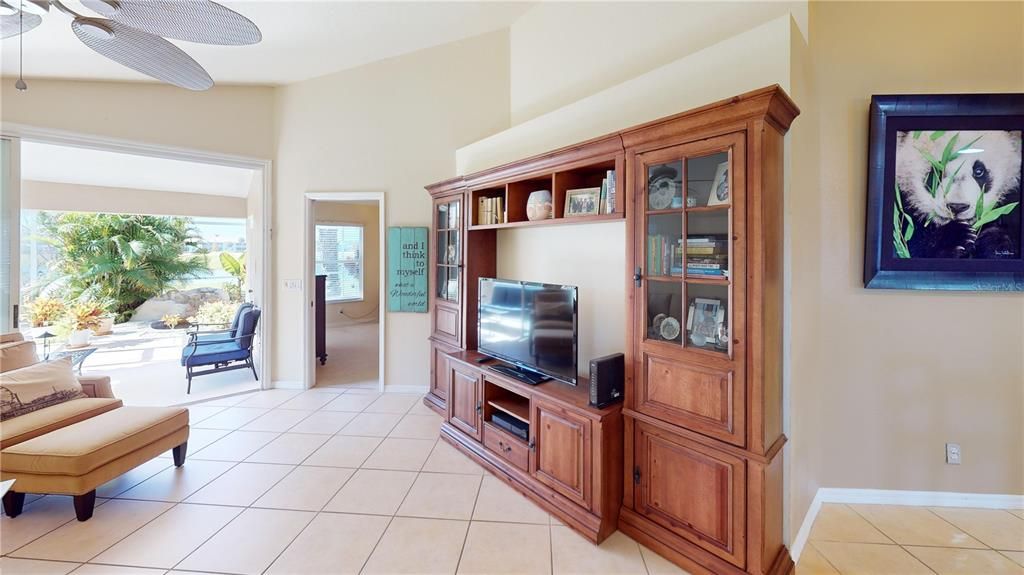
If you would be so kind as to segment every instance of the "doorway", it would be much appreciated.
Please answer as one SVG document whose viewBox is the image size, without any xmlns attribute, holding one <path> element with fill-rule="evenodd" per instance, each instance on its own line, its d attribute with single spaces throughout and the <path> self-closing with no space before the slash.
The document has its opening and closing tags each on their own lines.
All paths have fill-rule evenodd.
<svg viewBox="0 0 1024 575">
<path fill-rule="evenodd" d="M 37 341 L 39 357 L 72 354 L 80 372 L 111 376 L 114 393 L 129 405 L 167 405 L 188 403 L 267 387 L 270 371 L 265 345 L 269 316 L 266 302 L 268 267 L 269 162 L 70 134 L 18 126 L 3 135 L 5 161 L 3 199 L 5 225 L 4 252 L 11 254 L 4 266 L 3 285 L 11 296 L 4 308 L 4 324 Z M 263 309 L 251 344 L 251 370 L 226 371 L 194 379 L 190 394 L 181 357 L 188 338 L 183 322 L 218 322 L 245 301 Z M 98 230 L 97 243 L 111 240 L 109 236 L 128 237 L 127 233 L 108 232 L 112 225 L 142 235 L 133 238 L 133 259 L 161 256 L 160 262 L 130 262 L 152 272 L 157 293 L 113 291 L 104 287 L 127 285 L 118 278 L 94 277 L 86 286 L 84 272 L 65 268 L 75 261 L 72 242 L 61 240 L 60 234 L 77 237 L 73 230 Z M 103 310 L 106 320 L 82 341 L 75 341 L 75 310 L 88 304 Z M 183 274 L 185 261 L 196 263 L 195 269 Z M 168 328 L 165 318 L 179 318 Z M 78 278 L 83 285 L 72 284 L 68 278 Z M 45 310 L 57 310 L 47 318 Z"/>
<path fill-rule="evenodd" d="M 384 319 L 385 227 L 383 193 L 306 193 L 306 228 L 307 232 L 305 298 L 310 304 L 306 320 L 306 355 L 308 359 L 304 387 L 328 387 L 382 391 L 384 379 Z"/>
</svg>

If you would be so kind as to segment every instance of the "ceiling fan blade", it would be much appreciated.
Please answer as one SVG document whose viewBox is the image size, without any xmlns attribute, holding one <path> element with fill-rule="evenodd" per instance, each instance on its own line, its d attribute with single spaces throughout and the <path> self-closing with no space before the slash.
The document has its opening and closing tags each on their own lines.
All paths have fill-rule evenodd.
<svg viewBox="0 0 1024 575">
<path fill-rule="evenodd" d="M 16 36 L 22 33 L 22 25 L 24 32 L 28 32 L 41 24 L 42 20 L 40 16 L 34 14 L 28 13 L 23 14 L 24 19 L 22 23 L 18 13 L 14 13 L 16 14 L 0 16 L 0 39 L 4 39 Z"/>
<path fill-rule="evenodd" d="M 78 17 L 72 23 L 72 29 L 81 41 L 98 53 L 127 67 L 162 81 L 187 89 L 199 91 L 208 89 L 214 85 L 213 80 L 203 67 L 186 53 L 165 39 L 113 21 L 94 18 Z"/>
<path fill-rule="evenodd" d="M 221 45 L 248 45 L 260 42 L 263 37 L 258 27 L 246 17 L 222 5 L 209 0 L 81 0 L 83 5 L 109 19 L 158 36 L 199 43 Z"/>
</svg>

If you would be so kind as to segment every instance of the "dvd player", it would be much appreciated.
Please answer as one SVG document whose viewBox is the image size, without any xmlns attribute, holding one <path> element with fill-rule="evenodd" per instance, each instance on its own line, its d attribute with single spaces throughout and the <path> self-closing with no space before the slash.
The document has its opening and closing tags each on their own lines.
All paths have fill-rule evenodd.
<svg viewBox="0 0 1024 575">
<path fill-rule="evenodd" d="M 495 410 L 491 417 L 491 422 L 498 427 L 525 441 L 528 439 L 529 431 L 529 425 L 526 423 L 506 413 Z"/>
</svg>

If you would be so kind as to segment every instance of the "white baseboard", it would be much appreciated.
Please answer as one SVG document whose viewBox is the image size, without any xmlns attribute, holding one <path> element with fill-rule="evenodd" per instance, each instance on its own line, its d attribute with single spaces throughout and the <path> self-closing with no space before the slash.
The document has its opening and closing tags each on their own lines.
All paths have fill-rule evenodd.
<svg viewBox="0 0 1024 575">
<path fill-rule="evenodd" d="M 819 488 L 790 547 L 790 554 L 797 563 L 807 541 L 813 524 L 823 503 L 868 504 L 879 504 L 913 506 L 986 508 L 999 509 L 1024 509 L 1024 495 L 920 491 L 868 489 Z"/>
<path fill-rule="evenodd" d="M 271 388 L 276 389 L 287 389 L 304 390 L 305 388 L 303 382 L 299 380 L 280 380 L 276 381 L 272 381 Z"/>
<path fill-rule="evenodd" d="M 407 393 L 426 394 L 429 390 L 429 386 L 401 385 L 384 385 L 384 393 Z"/>
</svg>

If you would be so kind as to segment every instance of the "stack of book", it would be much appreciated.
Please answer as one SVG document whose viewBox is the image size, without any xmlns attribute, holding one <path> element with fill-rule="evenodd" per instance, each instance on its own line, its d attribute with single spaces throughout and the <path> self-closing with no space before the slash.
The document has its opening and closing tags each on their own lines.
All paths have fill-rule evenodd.
<svg viewBox="0 0 1024 575">
<path fill-rule="evenodd" d="M 649 235 L 648 240 L 648 260 L 647 265 L 650 275 L 663 276 L 682 276 L 683 256 L 682 240 L 671 236 L 657 235 Z"/>
<path fill-rule="evenodd" d="M 606 177 L 602 179 L 601 190 L 601 213 L 610 214 L 614 212 L 616 207 L 616 199 L 617 192 L 616 187 L 615 170 L 607 170 Z"/>
<path fill-rule="evenodd" d="M 729 247 L 727 238 L 723 236 L 708 235 L 710 236 L 689 236 L 686 241 L 686 252 L 687 256 L 686 269 L 687 276 L 695 276 L 728 277 L 728 253 Z"/>
<path fill-rule="evenodd" d="M 504 209 L 504 197 L 479 197 L 477 225 L 485 225 L 506 223 L 506 217 Z"/>
</svg>

